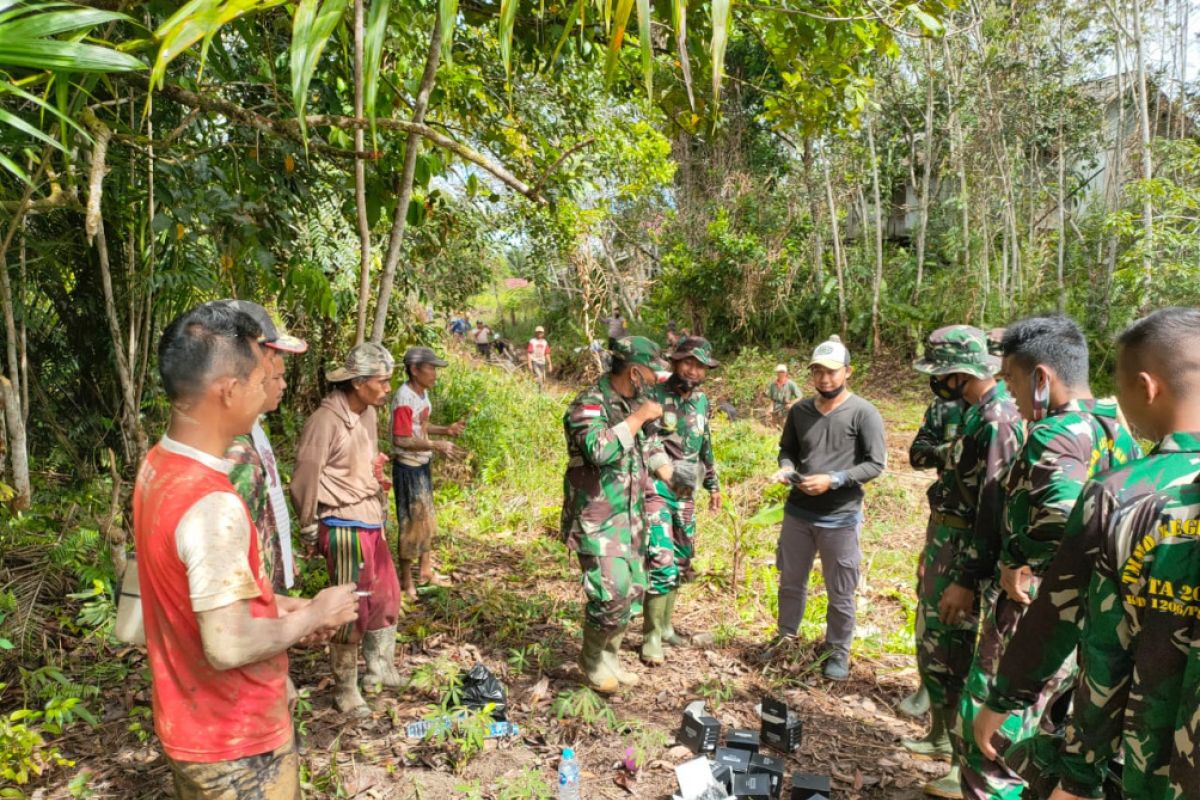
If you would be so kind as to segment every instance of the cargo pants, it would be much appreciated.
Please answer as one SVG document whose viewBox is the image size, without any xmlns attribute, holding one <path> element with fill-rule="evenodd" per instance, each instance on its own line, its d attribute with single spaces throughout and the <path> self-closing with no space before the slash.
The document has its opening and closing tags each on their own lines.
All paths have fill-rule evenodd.
<svg viewBox="0 0 1200 800">
<path fill-rule="evenodd" d="M 638 555 L 627 556 L 594 556 L 579 554 L 583 586 L 586 598 L 585 615 L 588 625 L 604 630 L 622 629 L 628 625 L 632 616 L 642 612 L 642 601 L 646 586 L 646 578 L 642 557 Z"/>
<path fill-rule="evenodd" d="M 919 586 L 915 626 L 918 671 L 934 706 L 957 711 L 972 661 L 980 622 L 979 615 L 982 592 L 977 592 L 973 610 L 957 623 L 945 624 L 939 620 L 939 603 L 943 593 L 951 584 L 948 574 L 959 540 L 966 528 L 931 521 L 932 528 L 923 556 L 924 570 Z"/>
<path fill-rule="evenodd" d="M 666 594 L 676 589 L 690 577 L 695 541 L 695 504 L 693 495 L 678 496 L 661 481 L 655 480 L 655 493 L 646 494 L 646 513 L 649 529 L 646 561 L 648 580 L 647 593 L 653 595 Z"/>
</svg>

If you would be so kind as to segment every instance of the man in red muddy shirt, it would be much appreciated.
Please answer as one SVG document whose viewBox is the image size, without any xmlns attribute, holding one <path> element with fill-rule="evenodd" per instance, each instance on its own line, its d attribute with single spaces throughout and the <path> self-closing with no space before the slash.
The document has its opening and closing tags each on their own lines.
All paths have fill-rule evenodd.
<svg viewBox="0 0 1200 800">
<path fill-rule="evenodd" d="M 134 525 L 147 647 L 151 669 L 154 722 L 174 777 L 176 796 L 182 800 L 230 800 L 252 796 L 270 800 L 300 800 L 299 773 L 287 703 L 287 647 L 356 619 L 358 603 L 353 584 L 328 588 L 311 600 L 274 595 L 249 512 L 228 478 L 232 463 L 223 458 L 235 435 L 248 433 L 264 402 L 267 375 L 258 341 L 261 329 L 246 313 L 211 303 L 180 316 L 168 326 L 158 346 L 159 370 L 173 411 L 168 431 L 141 464 L 133 501 Z"/>
</svg>

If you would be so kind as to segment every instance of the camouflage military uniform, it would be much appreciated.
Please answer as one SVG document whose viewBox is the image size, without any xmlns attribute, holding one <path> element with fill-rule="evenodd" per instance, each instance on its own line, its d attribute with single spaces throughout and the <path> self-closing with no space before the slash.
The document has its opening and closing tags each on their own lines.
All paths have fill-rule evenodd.
<svg viewBox="0 0 1200 800">
<path fill-rule="evenodd" d="M 1004 483 L 1006 496 L 1000 559 L 1012 569 L 1027 564 L 1040 576 L 1061 539 L 1067 519 L 1086 480 L 1098 472 L 1126 463 L 1130 457 L 1141 454 L 1133 437 L 1118 423 L 1115 403 L 1088 399 L 1071 401 L 1051 411 L 1047 417 L 1030 424 L 1024 446 L 1012 464 Z M 982 798 L 1019 798 L 1025 781 L 1007 767 L 984 757 L 973 737 L 974 720 L 987 697 L 1004 647 L 1013 635 L 1026 607 L 1000 593 L 981 625 L 981 635 L 959 708 L 955 733 L 963 762 L 962 785 L 964 796 Z M 1044 712 L 1068 689 L 1073 664 L 1065 664 L 1041 691 L 1036 702 L 1021 713 L 1009 715 L 999 734 L 1009 743 L 1027 739 L 1036 733 Z"/>
<path fill-rule="evenodd" d="M 645 583 L 643 560 L 646 551 L 644 499 L 652 471 L 668 459 L 658 442 L 641 431 L 632 435 L 624 422 L 635 407 L 613 389 L 608 375 L 576 396 L 563 418 L 569 458 L 564 480 L 564 500 L 560 530 L 568 547 L 578 554 L 583 574 L 583 586 L 587 598 L 586 615 L 588 622 L 601 630 L 626 627 L 632 614 L 640 613 Z"/>
<path fill-rule="evenodd" d="M 1023 426 L 1016 406 L 1003 383 L 998 383 L 964 414 L 961 433 L 951 449 L 940 481 L 933 517 L 935 523 L 924 554 L 925 571 L 920 582 L 916 626 L 918 668 L 934 707 L 956 710 L 973 655 L 983 593 L 994 593 L 992 581 L 1000 539 L 999 523 L 1003 498 L 1001 479 L 1023 440 Z M 960 373 L 989 378 L 999 366 L 999 360 L 987 353 L 984 332 L 969 326 L 951 326 L 932 333 L 925 357 L 914 364 L 918 371 L 939 376 Z M 953 583 L 975 591 L 975 610 L 956 623 L 944 624 L 939 620 L 939 603 L 944 592 Z"/>
<path fill-rule="evenodd" d="M 685 399 L 672 381 L 668 380 L 652 389 L 651 398 L 663 406 L 663 416 L 658 427 L 658 438 L 677 469 L 673 487 L 657 477 L 652 479 L 652 490 L 646 499 L 649 534 L 647 560 L 650 594 L 667 594 L 687 578 L 694 553 L 695 521 L 694 478 L 691 487 L 677 479 L 685 471 L 696 477 L 703 471 L 702 486 L 710 493 L 720 491 L 712 450 L 709 397 L 698 389 L 693 389 Z M 694 341 L 703 342 L 707 352 L 707 342 L 697 337 L 689 337 L 681 342 L 681 348 Z"/>
<path fill-rule="evenodd" d="M 1044 780 L 1038 788 L 1047 793 L 1058 779 L 1065 790 L 1086 797 L 1100 797 L 1110 758 L 1124 745 L 1123 791 L 1126 797 L 1155 800 L 1200 797 L 1200 774 L 1195 747 L 1200 740 L 1200 671 L 1197 588 L 1200 583 L 1200 553 L 1196 549 L 1200 492 L 1193 484 L 1200 475 L 1200 433 L 1175 433 L 1165 438 L 1148 457 L 1100 475 L 1087 484 L 1068 521 L 1061 545 L 1048 568 L 1038 595 L 1001 660 L 999 674 L 988 697 L 988 706 L 1001 711 L 1025 708 L 1080 643 L 1080 673 L 1074 697 L 1074 714 L 1060 752 L 1049 737 L 1039 737 L 1032 754 Z"/>
<path fill-rule="evenodd" d="M 953 442 L 959 432 L 966 406 L 963 400 L 945 400 L 937 398 L 930 403 L 925 412 L 922 424 L 909 450 L 909 458 L 912 468 L 920 470 L 935 469 L 940 478 Z M 934 498 L 931 491 L 931 503 Z"/>
</svg>

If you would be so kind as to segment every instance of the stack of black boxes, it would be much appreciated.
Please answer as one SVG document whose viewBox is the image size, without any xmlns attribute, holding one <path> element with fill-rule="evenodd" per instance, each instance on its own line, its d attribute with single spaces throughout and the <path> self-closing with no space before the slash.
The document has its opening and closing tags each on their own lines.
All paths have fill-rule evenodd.
<svg viewBox="0 0 1200 800">
<path fill-rule="evenodd" d="M 768 698 L 763 700 L 761 731 L 736 729 L 727 731 L 723 746 L 719 746 L 721 730 L 719 721 L 703 713 L 698 702 L 684 713 L 678 737 L 679 741 L 700 756 L 712 755 L 709 764 L 715 781 L 731 797 L 737 800 L 781 800 L 786 768 L 785 758 L 760 752 L 760 745 L 765 745 L 787 756 L 800 746 L 802 730 L 801 720 L 781 702 Z M 830 782 L 827 776 L 793 773 L 790 800 L 829 800 Z"/>
</svg>

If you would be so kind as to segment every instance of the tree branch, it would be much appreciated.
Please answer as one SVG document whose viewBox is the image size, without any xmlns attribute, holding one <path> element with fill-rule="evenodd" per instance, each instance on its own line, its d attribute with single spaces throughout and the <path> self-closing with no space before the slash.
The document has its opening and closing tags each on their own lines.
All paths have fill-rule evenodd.
<svg viewBox="0 0 1200 800">
<path fill-rule="evenodd" d="M 165 84 L 158 92 L 164 97 L 185 106 L 207 112 L 221 114 L 236 123 L 250 127 L 265 133 L 284 137 L 303 145 L 304 141 L 297 121 L 293 119 L 277 119 L 266 116 L 224 99 L 191 91 L 173 84 Z M 536 202 L 545 202 L 534 190 L 503 166 L 467 145 L 448 137 L 427 125 L 403 120 L 380 118 L 375 122 L 378 129 L 414 133 L 478 166 L 518 193 Z M 331 127 L 350 130 L 369 127 L 367 119 L 335 115 L 310 115 L 305 118 L 308 128 Z M 324 155 L 341 158 L 378 158 L 378 153 L 346 150 L 310 139 L 308 143 L 309 148 Z M 141 75 L 120 75 L 121 79 L 148 89 L 148 79 Z"/>
</svg>

